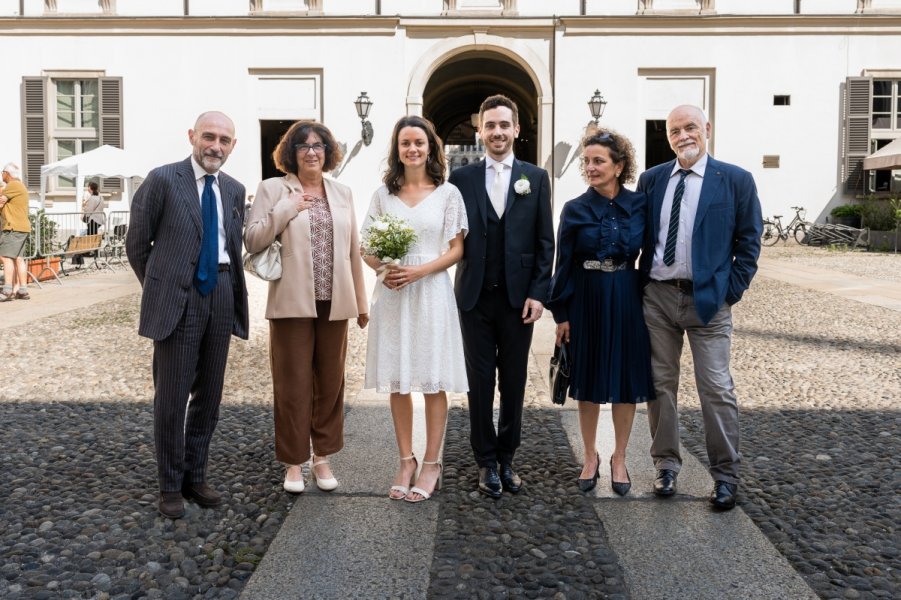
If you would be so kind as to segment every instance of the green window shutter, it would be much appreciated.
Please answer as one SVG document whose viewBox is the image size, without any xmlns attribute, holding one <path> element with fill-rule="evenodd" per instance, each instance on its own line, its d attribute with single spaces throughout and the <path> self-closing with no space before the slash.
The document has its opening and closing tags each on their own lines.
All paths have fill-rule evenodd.
<svg viewBox="0 0 901 600">
<path fill-rule="evenodd" d="M 846 78 L 843 108 L 844 125 L 843 130 L 843 144 L 842 181 L 846 193 L 863 193 L 863 162 L 870 150 L 872 94 L 872 77 L 850 77 Z"/>
<path fill-rule="evenodd" d="M 46 79 L 42 77 L 23 77 L 22 86 L 22 116 L 23 155 L 22 166 L 23 182 L 29 190 L 40 190 L 40 169 L 47 161 L 47 139 L 45 109 L 45 99 Z"/>
<path fill-rule="evenodd" d="M 99 82 L 100 110 L 99 127 L 99 144 L 123 148 L 122 90 L 122 77 L 100 77 Z M 123 188 L 123 182 L 121 178 L 104 178 L 101 182 L 101 192 L 120 192 Z"/>
</svg>

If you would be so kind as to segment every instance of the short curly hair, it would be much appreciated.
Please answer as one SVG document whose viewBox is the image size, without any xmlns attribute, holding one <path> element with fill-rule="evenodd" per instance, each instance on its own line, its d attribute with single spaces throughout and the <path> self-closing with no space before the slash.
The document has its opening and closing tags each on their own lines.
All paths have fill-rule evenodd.
<svg viewBox="0 0 901 600">
<path fill-rule="evenodd" d="M 297 174 L 298 168 L 296 145 L 305 143 L 312 132 L 319 136 L 326 147 L 323 165 L 323 172 L 330 172 L 340 164 L 343 158 L 343 151 L 329 129 L 321 123 L 311 120 L 301 120 L 294 123 L 282 137 L 272 155 L 276 168 L 283 173 Z"/>
<path fill-rule="evenodd" d="M 636 173 L 636 165 L 634 147 L 628 138 L 612 130 L 599 128 L 590 130 L 581 141 L 580 146 L 583 152 L 590 145 L 599 145 L 607 148 L 613 161 L 617 163 L 623 163 L 623 168 L 617 179 L 620 185 L 634 181 Z M 580 162 L 580 168 L 583 178 L 585 178 L 584 164 Z"/>
</svg>

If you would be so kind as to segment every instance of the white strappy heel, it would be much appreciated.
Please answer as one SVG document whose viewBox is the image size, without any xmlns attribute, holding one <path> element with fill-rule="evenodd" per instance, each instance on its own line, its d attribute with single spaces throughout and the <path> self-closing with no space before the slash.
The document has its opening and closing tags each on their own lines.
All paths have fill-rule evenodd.
<svg viewBox="0 0 901 600">
<path fill-rule="evenodd" d="M 425 461 L 421 464 L 426 465 L 438 465 L 438 477 L 431 493 L 419 487 L 415 486 L 411 488 L 408 495 L 404 497 L 404 500 L 411 503 L 418 503 L 429 499 L 435 491 L 440 490 L 443 465 L 439 460 L 433 461 Z M 419 494 L 421 498 L 414 499 L 409 497 L 409 494 Z"/>
<path fill-rule="evenodd" d="M 407 486 L 401 485 L 392 485 L 389 491 L 389 498 L 392 500 L 404 500 L 409 492 L 409 480 Z M 405 461 L 412 460 L 414 463 L 414 470 L 410 477 L 410 482 L 415 478 L 417 462 L 414 454 L 409 456 L 400 458 L 401 461 Z"/>
</svg>

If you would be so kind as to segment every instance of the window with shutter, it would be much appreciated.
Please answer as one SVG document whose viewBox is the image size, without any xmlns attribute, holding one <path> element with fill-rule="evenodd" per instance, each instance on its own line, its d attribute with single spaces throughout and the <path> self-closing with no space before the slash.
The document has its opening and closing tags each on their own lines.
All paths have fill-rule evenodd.
<svg viewBox="0 0 901 600">
<path fill-rule="evenodd" d="M 114 77 L 103 77 L 99 79 L 100 97 L 100 117 L 99 121 L 100 127 L 99 136 L 101 145 L 109 145 L 123 149 L 122 105 L 122 78 Z M 110 192 L 120 192 L 123 188 L 122 178 L 104 178 L 101 183 L 101 191 Z"/>
<path fill-rule="evenodd" d="M 872 77 L 846 77 L 843 112 L 844 121 L 843 134 L 844 138 L 843 143 L 842 180 L 846 193 L 863 193 L 863 161 L 869 152 L 871 127 L 872 85 Z"/>
<path fill-rule="evenodd" d="M 95 149 L 103 144 L 123 148 L 122 89 L 122 77 L 104 77 L 103 71 L 49 71 L 42 77 L 24 77 L 22 87 L 23 141 L 23 180 L 30 189 L 35 190 L 40 188 L 40 169 L 42 165 Z M 55 177 L 48 182 L 48 192 L 74 191 L 75 178 Z M 106 178 L 101 181 L 101 192 L 119 192 L 124 188 L 121 178 Z"/>
<path fill-rule="evenodd" d="M 47 138 L 45 108 L 45 93 L 46 79 L 42 77 L 24 77 L 22 85 L 23 145 L 24 150 L 22 163 L 23 169 L 23 181 L 29 190 L 37 190 L 40 186 L 40 167 L 45 164 L 47 156 Z"/>
</svg>

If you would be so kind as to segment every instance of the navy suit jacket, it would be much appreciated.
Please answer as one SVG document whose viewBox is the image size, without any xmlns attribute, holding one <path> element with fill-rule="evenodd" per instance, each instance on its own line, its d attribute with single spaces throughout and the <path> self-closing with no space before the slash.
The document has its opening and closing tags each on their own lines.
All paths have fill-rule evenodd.
<svg viewBox="0 0 901 600">
<path fill-rule="evenodd" d="M 126 253 L 131 266 L 143 288 L 139 326 L 139 334 L 157 341 L 167 338 L 184 316 L 188 297 L 192 287 L 203 234 L 201 207 L 190 157 L 183 161 L 162 166 L 151 171 L 136 193 L 132 201 L 129 227 L 126 238 Z M 244 339 L 248 338 L 248 311 L 247 292 L 241 257 L 245 188 L 234 179 L 220 171 L 218 180 L 234 295 L 234 314 L 233 334 Z"/>
<path fill-rule="evenodd" d="M 512 308 L 522 309 L 528 297 L 543 302 L 548 293 L 554 253 L 554 238 L 549 176 L 545 170 L 531 164 L 514 158 L 504 217 L 504 267 L 508 299 Z M 486 164 L 484 160 L 454 170 L 448 180 L 459 189 L 463 197 L 469 224 L 469 232 L 464 241 L 464 255 L 455 269 L 455 291 L 458 307 L 461 311 L 469 311 L 475 306 L 483 287 L 486 264 L 487 218 L 490 202 L 486 186 Z M 529 180 L 530 192 L 520 195 L 514 191 L 514 185 L 524 175 Z"/>
<path fill-rule="evenodd" d="M 697 314 L 703 323 L 708 324 L 724 302 L 732 305 L 740 300 L 757 270 L 757 260 L 761 249 L 762 221 L 761 207 L 752 175 L 739 167 L 716 160 L 709 155 L 693 229 L 691 255 L 694 302 Z M 645 279 L 649 277 L 655 246 L 659 236 L 661 207 L 668 182 L 676 159 L 650 169 L 640 176 L 637 189 L 647 193 L 650 206 L 646 240 L 640 260 L 640 269 Z"/>
</svg>

